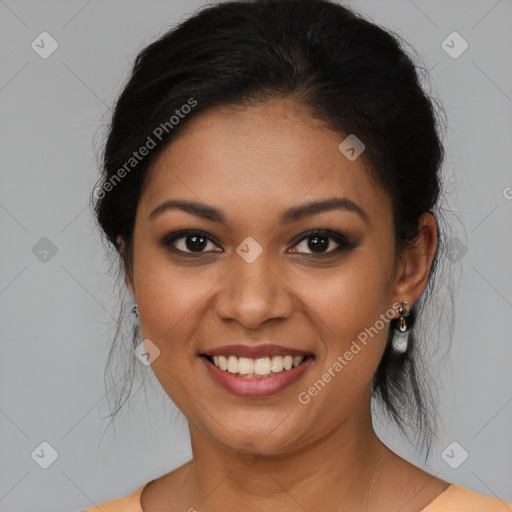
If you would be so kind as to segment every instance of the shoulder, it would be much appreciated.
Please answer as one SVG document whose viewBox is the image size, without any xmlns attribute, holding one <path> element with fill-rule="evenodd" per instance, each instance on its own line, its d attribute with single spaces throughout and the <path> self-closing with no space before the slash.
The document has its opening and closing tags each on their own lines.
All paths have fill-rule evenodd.
<svg viewBox="0 0 512 512">
<path fill-rule="evenodd" d="M 142 485 L 128 496 L 115 499 L 108 501 L 80 511 L 81 512 L 143 512 L 140 503 L 140 498 L 144 487 L 150 483 L 150 480 Z"/>
<path fill-rule="evenodd" d="M 512 512 L 512 503 L 503 500 L 498 498 L 481 494 L 453 483 L 429 505 L 422 510 L 422 512 L 489 512 Z"/>
</svg>

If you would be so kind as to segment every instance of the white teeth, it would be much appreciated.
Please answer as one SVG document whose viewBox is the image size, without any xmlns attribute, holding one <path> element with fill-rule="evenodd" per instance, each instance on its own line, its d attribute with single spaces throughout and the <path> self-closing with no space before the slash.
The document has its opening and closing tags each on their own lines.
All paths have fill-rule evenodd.
<svg viewBox="0 0 512 512">
<path fill-rule="evenodd" d="M 254 369 L 254 373 L 258 375 L 269 375 L 271 372 L 271 364 L 270 359 L 271 358 L 268 357 L 264 358 L 260 358 L 255 360 Z"/>
<path fill-rule="evenodd" d="M 273 373 L 277 373 L 282 371 L 284 366 L 283 365 L 283 358 L 280 356 L 273 356 L 271 362 L 271 369 Z"/>
<path fill-rule="evenodd" d="M 233 373 L 238 373 L 238 360 L 239 359 L 234 356 L 229 356 L 227 363 L 227 368 L 228 372 Z"/>
<path fill-rule="evenodd" d="M 294 367 L 298 366 L 302 361 L 305 358 L 302 356 L 294 356 L 292 362 Z"/>
<path fill-rule="evenodd" d="M 223 370 L 227 371 L 231 373 L 246 377 L 260 377 L 271 376 L 286 370 L 290 370 L 300 365 L 304 359 L 304 356 L 281 356 L 267 357 L 255 359 L 243 357 L 216 355 L 213 358 L 214 365 Z"/>
<path fill-rule="evenodd" d="M 255 364 L 254 365 L 254 360 L 249 358 L 239 358 L 238 361 L 238 373 L 243 374 L 241 375 L 251 374 L 253 373 Z"/>
</svg>

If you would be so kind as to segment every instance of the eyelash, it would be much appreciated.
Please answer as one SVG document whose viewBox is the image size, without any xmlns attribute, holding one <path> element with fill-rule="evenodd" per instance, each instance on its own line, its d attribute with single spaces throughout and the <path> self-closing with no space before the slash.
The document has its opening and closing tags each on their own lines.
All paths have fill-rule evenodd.
<svg viewBox="0 0 512 512">
<path fill-rule="evenodd" d="M 314 236 L 324 236 L 338 244 L 336 248 L 323 253 L 306 253 L 309 258 L 323 258 L 330 257 L 343 251 L 347 251 L 356 247 L 357 243 L 349 241 L 346 237 L 338 233 L 327 230 L 315 229 L 302 234 L 291 247 L 294 247 Z M 196 230 L 192 231 L 180 231 L 168 234 L 160 241 L 161 245 L 179 255 L 197 257 L 194 255 L 204 255 L 207 251 L 183 251 L 174 247 L 173 244 L 178 240 L 194 236 L 199 236 L 207 239 L 208 241 L 218 245 L 212 237 L 204 232 Z M 301 252 L 296 252 L 293 254 L 304 254 Z"/>
</svg>

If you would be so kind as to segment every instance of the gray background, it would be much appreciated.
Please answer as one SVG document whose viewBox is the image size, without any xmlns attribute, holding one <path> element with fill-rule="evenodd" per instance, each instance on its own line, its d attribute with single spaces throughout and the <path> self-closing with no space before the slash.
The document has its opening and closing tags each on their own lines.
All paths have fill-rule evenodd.
<svg viewBox="0 0 512 512">
<path fill-rule="evenodd" d="M 184 463 L 191 456 L 185 420 L 172 412 L 157 385 L 146 404 L 143 392 L 136 393 L 112 429 L 102 438 L 109 409 L 102 375 L 112 336 L 112 324 L 116 309 L 114 280 L 107 275 L 108 265 L 87 205 L 88 195 L 97 177 L 94 140 L 98 140 L 137 51 L 205 2 L 195 1 L 30 1 L 0 0 L 0 49 L 1 167 L 0 222 L 3 242 L 0 275 L 1 334 L 2 338 L 0 425 L 2 434 L 0 448 L 0 512 L 72 511 L 130 493 L 143 483 Z M 512 174 L 511 170 L 512 100 L 512 2 L 508 0 L 397 0 L 389 1 L 363 0 L 350 3 L 362 13 L 397 32 L 413 45 L 431 71 L 432 87 L 444 103 L 448 116 L 447 153 L 448 206 L 460 221 L 453 226 L 453 258 L 463 270 L 456 296 L 456 321 L 450 359 L 440 367 L 441 415 L 439 442 L 427 467 L 385 422 L 377 427 L 382 438 L 404 457 L 447 480 L 512 502 L 512 264 Z M 48 31 L 60 46 L 51 56 L 43 60 L 30 46 L 42 31 Z M 58 459 L 47 469 L 42 469 L 30 455 L 44 440 L 58 452 Z M 455 470 L 442 459 L 443 450 L 456 440 L 469 454 L 469 458 Z M 469 48 L 455 60 L 440 45 L 455 30 L 469 43 Z M 45 236 L 58 248 L 42 261 L 36 244 Z"/>
</svg>

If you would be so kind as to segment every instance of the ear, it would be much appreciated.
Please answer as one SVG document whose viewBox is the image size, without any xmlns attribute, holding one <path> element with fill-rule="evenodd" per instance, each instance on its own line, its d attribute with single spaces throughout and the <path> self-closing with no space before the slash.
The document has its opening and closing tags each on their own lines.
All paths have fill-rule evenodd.
<svg viewBox="0 0 512 512">
<path fill-rule="evenodd" d="M 136 303 L 135 298 L 135 291 L 134 286 L 129 277 L 126 271 L 126 266 L 125 268 L 124 277 L 125 279 L 125 283 L 129 292 Z M 125 244 L 125 242 L 123 238 L 119 235 L 116 240 L 117 246 L 117 248 L 122 258 L 124 256 Z"/>
<path fill-rule="evenodd" d="M 410 308 L 420 296 L 424 290 L 427 284 L 431 267 L 436 250 L 438 237 L 436 221 L 434 217 L 428 213 L 424 213 L 420 219 L 419 232 L 418 236 L 414 243 L 404 250 L 402 257 L 397 267 L 394 289 L 394 300 L 399 303 L 406 300 Z"/>
</svg>

